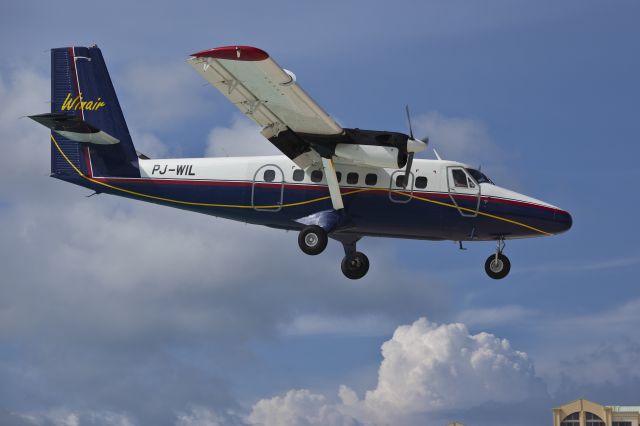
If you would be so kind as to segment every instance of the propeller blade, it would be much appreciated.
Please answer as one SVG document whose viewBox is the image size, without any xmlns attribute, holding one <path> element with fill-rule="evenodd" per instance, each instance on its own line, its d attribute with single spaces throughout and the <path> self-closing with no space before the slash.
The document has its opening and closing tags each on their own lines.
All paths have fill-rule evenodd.
<svg viewBox="0 0 640 426">
<path fill-rule="evenodd" d="M 412 128 L 412 124 L 411 121 L 409 107 L 407 103 L 405 107 L 409 127 L 410 137 L 412 139 L 414 139 Z"/>
</svg>

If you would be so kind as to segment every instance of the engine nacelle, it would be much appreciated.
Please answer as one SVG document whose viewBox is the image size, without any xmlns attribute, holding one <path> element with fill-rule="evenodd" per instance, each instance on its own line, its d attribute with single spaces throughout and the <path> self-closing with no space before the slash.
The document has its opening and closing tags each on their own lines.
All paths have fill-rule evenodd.
<svg viewBox="0 0 640 426">
<path fill-rule="evenodd" d="M 386 168 L 401 168 L 405 166 L 407 159 L 406 155 L 397 148 L 384 146 L 355 144 L 337 144 L 334 153 L 337 162 L 343 162 L 366 166 Z"/>
</svg>

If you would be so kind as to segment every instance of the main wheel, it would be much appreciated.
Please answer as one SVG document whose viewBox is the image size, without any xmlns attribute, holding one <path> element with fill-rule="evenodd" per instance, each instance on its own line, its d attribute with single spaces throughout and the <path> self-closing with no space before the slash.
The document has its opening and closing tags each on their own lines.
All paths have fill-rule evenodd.
<svg viewBox="0 0 640 426">
<path fill-rule="evenodd" d="M 485 270 L 488 276 L 494 279 L 501 279 L 507 276 L 510 270 L 510 262 L 508 258 L 503 254 L 499 253 L 496 261 L 496 255 L 494 254 L 488 257 L 485 263 Z"/>
<path fill-rule="evenodd" d="M 341 268 L 343 273 L 347 278 L 355 280 L 364 277 L 368 271 L 369 267 L 369 261 L 366 255 L 360 252 L 354 252 L 344 257 L 341 264 Z"/>
<path fill-rule="evenodd" d="M 326 231 L 319 226 L 315 225 L 305 227 L 301 230 L 298 238 L 298 242 L 301 250 L 308 255 L 317 255 L 324 251 L 327 245 L 328 239 Z"/>
</svg>

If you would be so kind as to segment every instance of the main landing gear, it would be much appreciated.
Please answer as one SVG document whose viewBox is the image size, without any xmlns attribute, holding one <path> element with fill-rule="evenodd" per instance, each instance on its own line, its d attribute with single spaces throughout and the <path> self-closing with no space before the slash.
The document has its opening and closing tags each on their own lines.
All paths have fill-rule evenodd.
<svg viewBox="0 0 640 426">
<path fill-rule="evenodd" d="M 369 269 L 369 261 L 366 255 L 360 252 L 356 251 L 356 243 L 360 237 L 352 237 L 354 238 L 344 239 L 340 238 L 339 240 L 343 245 L 345 251 L 345 255 L 341 263 L 341 268 L 344 275 L 348 278 L 354 280 L 359 279 L 365 276 Z M 323 228 L 317 225 L 310 225 L 303 228 L 300 232 L 298 238 L 298 243 L 302 251 L 309 255 L 317 255 L 324 251 L 327 245 L 328 239 L 328 234 Z"/>
<path fill-rule="evenodd" d="M 485 263 L 485 270 L 488 276 L 493 279 L 501 279 L 507 276 L 510 270 L 510 262 L 507 256 L 502 253 L 505 247 L 505 243 L 502 237 L 497 241 L 496 253 L 488 257 Z"/>
<path fill-rule="evenodd" d="M 315 225 L 310 225 L 302 229 L 298 238 L 298 242 L 301 250 L 308 255 L 317 255 L 323 252 L 327 245 L 328 241 L 328 236 L 326 231 L 322 227 Z"/>
</svg>

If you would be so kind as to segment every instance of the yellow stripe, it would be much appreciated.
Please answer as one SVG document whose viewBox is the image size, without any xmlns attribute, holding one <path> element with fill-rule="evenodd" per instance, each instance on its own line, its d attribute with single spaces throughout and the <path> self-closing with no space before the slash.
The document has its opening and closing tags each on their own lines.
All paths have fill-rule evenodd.
<svg viewBox="0 0 640 426">
<path fill-rule="evenodd" d="M 51 139 L 59 152 L 73 169 L 83 178 L 93 183 L 118 191 L 139 197 L 184 205 L 211 207 L 217 207 L 247 209 L 274 209 L 304 205 L 326 200 L 330 199 L 330 195 L 309 200 L 293 203 L 278 205 L 254 206 L 225 204 L 207 203 L 192 202 L 177 200 L 145 194 L 114 186 L 97 180 L 83 174 L 82 171 L 75 166 L 63 151 L 55 139 L 52 134 Z M 402 191 L 391 191 L 397 194 L 400 194 L 418 200 L 461 210 L 517 225 L 537 232 L 541 234 L 551 236 L 552 234 L 522 223 L 502 217 L 458 206 L 452 204 L 421 197 Z M 381 189 L 363 188 L 344 193 L 341 196 L 351 195 L 364 192 L 380 190 Z"/>
</svg>

